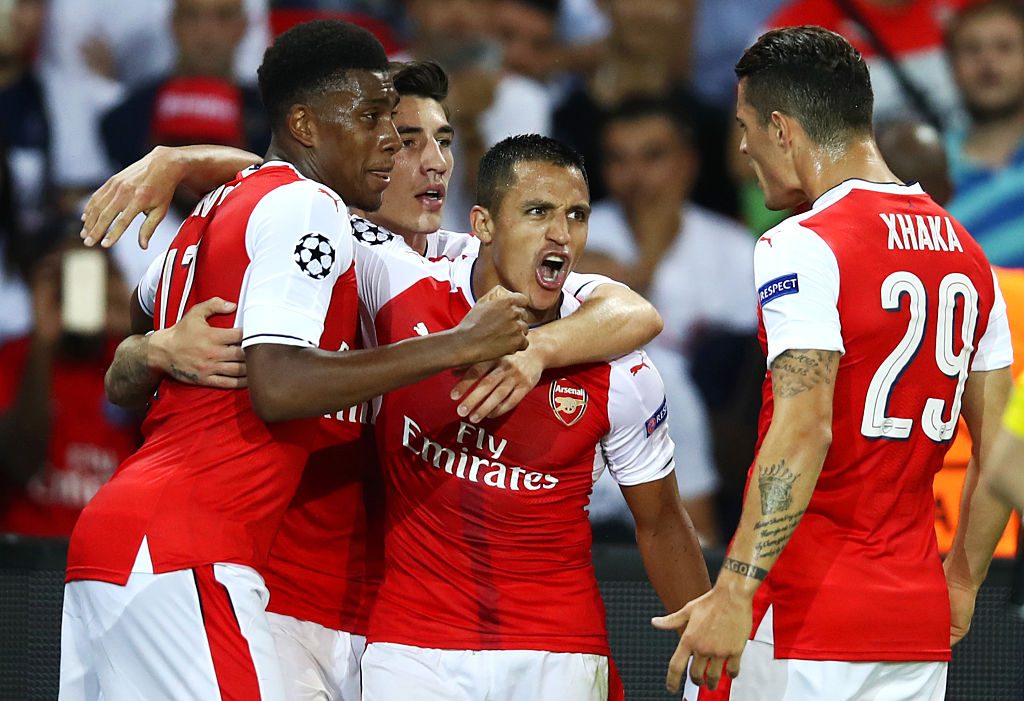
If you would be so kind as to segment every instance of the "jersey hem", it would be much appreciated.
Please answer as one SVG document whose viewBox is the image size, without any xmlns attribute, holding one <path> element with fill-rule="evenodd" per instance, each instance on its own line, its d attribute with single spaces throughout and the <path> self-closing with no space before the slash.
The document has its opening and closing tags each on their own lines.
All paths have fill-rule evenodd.
<svg viewBox="0 0 1024 701">
<path fill-rule="evenodd" d="M 780 646 L 776 643 L 774 647 L 774 659 L 793 659 L 815 661 L 861 662 L 947 662 L 951 660 L 951 651 L 947 648 L 943 650 L 918 650 L 914 651 L 898 650 L 875 651 L 806 649 L 802 648 Z"/>
<path fill-rule="evenodd" d="M 380 643 L 397 644 L 426 649 L 479 651 L 504 650 L 508 651 L 521 650 L 556 653 L 587 654 L 610 656 L 610 649 L 606 640 L 599 645 L 581 643 L 563 639 L 547 639 L 540 643 L 533 639 L 525 639 L 513 637 L 503 637 L 500 644 L 481 644 L 479 638 L 471 639 L 459 639 L 447 638 L 435 640 L 414 639 L 399 635 L 371 635 L 367 637 L 367 644 Z"/>
<path fill-rule="evenodd" d="M 363 636 L 367 636 L 368 621 L 359 621 L 340 612 L 327 613 L 307 608 L 284 606 L 276 606 L 269 604 L 265 610 L 270 613 L 316 624 L 327 629 Z M 274 600 L 274 592 L 270 590 L 270 601 Z"/>
</svg>

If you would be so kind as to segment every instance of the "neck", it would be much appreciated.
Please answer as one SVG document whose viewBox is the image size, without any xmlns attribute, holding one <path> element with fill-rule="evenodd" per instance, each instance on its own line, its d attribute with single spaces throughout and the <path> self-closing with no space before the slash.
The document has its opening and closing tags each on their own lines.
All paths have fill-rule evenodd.
<svg viewBox="0 0 1024 701">
<path fill-rule="evenodd" d="M 968 134 L 964 148 L 972 158 L 996 166 L 1002 166 L 1016 150 L 1024 136 L 1024 107 L 1016 112 L 989 119 L 975 119 Z"/>
<path fill-rule="evenodd" d="M 802 164 L 798 165 L 797 174 L 808 201 L 812 202 L 826 192 L 842 182 L 851 179 L 859 179 L 872 182 L 901 182 L 892 172 L 886 164 L 876 144 L 871 136 L 866 136 L 861 139 L 850 143 L 840 150 L 834 151 L 819 147 L 805 154 Z"/>
<path fill-rule="evenodd" d="M 287 142 L 274 134 L 264 158 L 264 162 L 275 160 L 286 162 L 294 166 L 299 173 L 305 177 L 330 186 L 322 177 L 315 161 L 310 155 L 310 151 L 299 144 L 291 141 Z"/>
<path fill-rule="evenodd" d="M 499 274 L 486 244 L 481 243 L 480 253 L 473 266 L 471 285 L 473 297 L 478 300 L 493 288 L 503 284 Z M 528 325 L 533 326 L 549 322 L 557 318 L 558 308 L 556 306 L 546 310 L 539 310 L 527 307 L 526 312 Z M 508 285 L 504 285 L 507 289 L 511 289 Z"/>
</svg>

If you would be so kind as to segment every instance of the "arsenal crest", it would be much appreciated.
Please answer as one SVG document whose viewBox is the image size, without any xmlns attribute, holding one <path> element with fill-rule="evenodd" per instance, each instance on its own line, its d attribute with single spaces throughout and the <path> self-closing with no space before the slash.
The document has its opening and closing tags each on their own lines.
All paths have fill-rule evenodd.
<svg viewBox="0 0 1024 701">
<path fill-rule="evenodd" d="M 549 397 L 551 407 L 556 417 L 566 426 L 572 426 L 582 418 L 588 405 L 588 394 L 580 385 L 568 379 L 562 378 L 551 383 Z"/>
</svg>

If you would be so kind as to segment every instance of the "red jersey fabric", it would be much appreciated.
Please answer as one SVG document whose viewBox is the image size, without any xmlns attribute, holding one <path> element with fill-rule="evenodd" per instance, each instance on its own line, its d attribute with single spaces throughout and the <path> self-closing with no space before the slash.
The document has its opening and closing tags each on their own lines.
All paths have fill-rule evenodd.
<svg viewBox="0 0 1024 701">
<path fill-rule="evenodd" d="M 375 429 L 385 488 L 385 575 L 371 617 L 368 641 L 447 649 L 523 649 L 608 655 L 604 610 L 591 562 L 591 535 L 585 512 L 597 467 L 607 463 L 619 481 L 637 483 L 661 478 L 672 469 L 672 445 L 666 431 L 663 386 L 646 357 L 636 354 L 619 361 L 546 372 L 536 387 L 510 415 L 476 425 L 460 420 L 448 395 L 458 378 L 448 371 L 384 396 Z M 428 264 L 410 252 L 411 266 L 391 265 L 378 273 L 386 288 L 359 292 L 374 318 L 377 342 L 385 344 L 454 327 L 473 305 L 470 277 L 475 255 Z M 561 310 L 564 315 L 579 304 L 568 295 Z"/>
<path fill-rule="evenodd" d="M 954 433 L 967 371 L 991 370 L 1009 364 L 1009 338 L 1004 309 L 989 263 L 968 233 L 917 187 L 847 181 L 822 196 L 808 213 L 787 220 L 758 240 L 754 266 L 759 287 L 762 341 L 770 362 L 782 351 L 803 348 L 843 351 L 835 387 L 832 443 L 806 513 L 755 599 L 755 638 L 774 642 L 776 657 L 818 660 L 877 661 L 940 661 L 949 659 L 949 601 L 933 528 L 934 505 L 932 482 Z M 760 441 L 772 420 L 771 373 L 764 383 Z M 774 615 L 770 631 L 758 624 L 770 605 Z M 753 465 L 747 480 L 757 478 Z"/>
<path fill-rule="evenodd" d="M 67 580 L 88 579 L 124 584 L 146 537 L 153 571 L 159 573 L 219 562 L 262 567 L 282 516 L 297 487 L 306 460 L 314 445 L 318 419 L 266 425 L 254 414 L 247 391 L 225 391 L 186 385 L 166 377 L 161 383 L 143 427 L 144 443 L 84 511 L 70 542 Z M 209 323 L 243 328 L 243 347 L 263 342 L 308 346 L 318 344 L 338 278 L 351 275 L 351 237 L 345 205 L 338 196 L 319 184 L 305 179 L 286 163 L 273 163 L 249 169 L 205 197 L 182 226 L 163 261 L 153 310 L 156 329 L 172 325 L 193 303 L 217 296 L 239 302 L 237 314 L 213 316 Z"/>
<path fill-rule="evenodd" d="M 51 433 L 43 470 L 24 488 L 7 487 L 0 501 L 0 532 L 42 537 L 68 537 L 82 509 L 112 475 L 119 464 L 135 450 L 139 442 L 138 423 L 133 415 L 109 403 L 104 392 L 104 374 L 118 343 L 110 341 L 102 355 L 93 359 L 78 359 L 56 356 L 52 367 L 51 388 Z M 31 339 L 23 338 L 6 343 L 0 350 L 0 410 L 7 411 L 16 398 L 31 347 Z"/>
</svg>

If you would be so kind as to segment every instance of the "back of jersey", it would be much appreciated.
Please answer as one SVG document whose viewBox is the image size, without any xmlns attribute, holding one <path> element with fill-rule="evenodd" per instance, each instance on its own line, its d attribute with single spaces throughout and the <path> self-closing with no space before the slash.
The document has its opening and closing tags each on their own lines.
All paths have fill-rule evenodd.
<svg viewBox="0 0 1024 701">
<path fill-rule="evenodd" d="M 834 393 L 832 443 L 806 514 L 762 590 L 761 608 L 771 604 L 777 655 L 809 659 L 870 660 L 948 660 L 949 606 L 933 528 L 934 502 L 932 482 L 956 429 L 968 372 L 994 369 L 1009 364 L 1005 311 L 986 258 L 968 233 L 917 187 L 847 181 L 820 197 L 810 212 L 788 220 L 758 241 L 755 263 L 768 362 L 790 348 L 842 351 Z M 769 374 L 761 427 L 762 440 L 772 414 Z"/>
<path fill-rule="evenodd" d="M 69 560 L 69 578 L 125 580 L 145 535 L 156 573 L 214 562 L 230 562 L 258 566 L 264 559 L 285 507 L 294 492 L 314 437 L 316 419 L 267 425 L 254 412 L 247 390 L 219 390 L 196 386 L 171 375 L 162 380 L 143 428 L 145 443 L 89 505 L 76 531 Z M 155 330 L 171 327 L 195 304 L 215 296 L 239 303 L 236 314 L 210 317 L 210 324 L 243 328 L 243 347 L 264 343 L 317 346 L 338 277 L 351 269 L 351 242 L 346 207 L 337 195 L 282 163 L 250 169 L 205 197 L 182 226 L 163 259 L 152 307 Z"/>
</svg>

